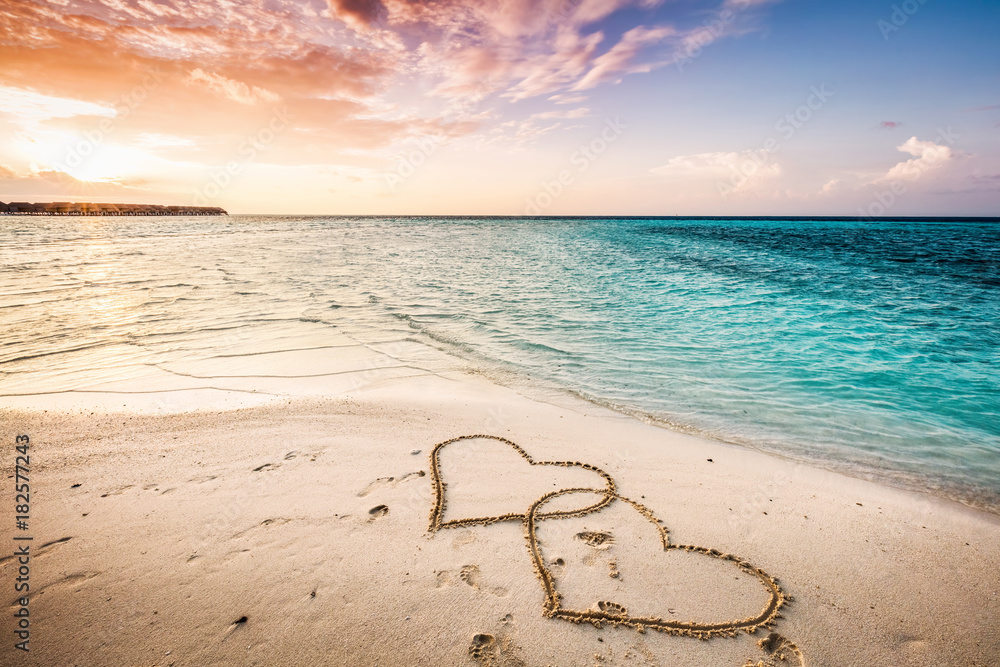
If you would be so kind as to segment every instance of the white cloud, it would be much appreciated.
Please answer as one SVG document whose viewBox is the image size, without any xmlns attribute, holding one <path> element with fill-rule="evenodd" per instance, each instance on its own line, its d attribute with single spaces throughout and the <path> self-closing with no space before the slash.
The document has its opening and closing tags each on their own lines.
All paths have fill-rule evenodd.
<svg viewBox="0 0 1000 667">
<path fill-rule="evenodd" d="M 836 191 L 841 187 L 841 180 L 834 178 L 828 181 L 817 194 L 822 195 L 828 195 L 832 194 Z"/>
<path fill-rule="evenodd" d="M 218 96 L 227 99 L 246 105 L 254 105 L 260 102 L 278 102 L 282 98 L 271 91 L 223 76 L 196 68 L 189 73 L 186 82 L 190 84 L 202 84 Z"/>
<path fill-rule="evenodd" d="M 773 161 L 771 154 L 764 150 L 748 151 L 737 152 L 716 152 L 679 156 L 668 161 L 666 165 L 652 169 L 652 173 L 669 178 L 674 181 L 692 182 L 713 185 L 715 190 L 724 198 L 732 194 L 739 194 L 755 191 L 769 180 L 782 174 L 781 166 Z"/>
<path fill-rule="evenodd" d="M 76 116 L 93 116 L 116 117 L 115 109 L 97 104 L 74 99 L 43 95 L 30 90 L 0 86 L 0 113 L 13 115 L 22 123 L 37 122 L 54 118 L 68 118 Z"/>
<path fill-rule="evenodd" d="M 740 152 L 713 152 L 674 157 L 666 165 L 650 170 L 656 174 L 669 176 L 724 177 L 736 173 L 745 173 L 750 172 L 764 176 L 781 174 L 780 166 L 771 161 L 766 151 L 744 151 Z"/>
<path fill-rule="evenodd" d="M 578 104 L 586 101 L 587 97 L 583 95 L 556 94 L 546 98 L 556 104 Z"/>
<path fill-rule="evenodd" d="M 651 71 L 656 65 L 649 63 L 635 65 L 631 64 L 642 48 L 660 41 L 677 32 L 671 27 L 648 28 L 640 26 L 626 32 L 618 43 L 607 52 L 594 60 L 593 67 L 571 89 L 577 91 L 590 89 L 607 80 L 618 82 L 627 74 Z"/>
<path fill-rule="evenodd" d="M 957 155 L 950 146 L 937 144 L 932 141 L 921 141 L 914 136 L 896 148 L 900 151 L 915 156 L 914 159 L 906 160 L 895 165 L 883 176 L 872 182 L 877 183 L 896 181 L 914 181 L 920 178 L 929 171 L 937 171 L 945 164 L 954 159 Z"/>
</svg>

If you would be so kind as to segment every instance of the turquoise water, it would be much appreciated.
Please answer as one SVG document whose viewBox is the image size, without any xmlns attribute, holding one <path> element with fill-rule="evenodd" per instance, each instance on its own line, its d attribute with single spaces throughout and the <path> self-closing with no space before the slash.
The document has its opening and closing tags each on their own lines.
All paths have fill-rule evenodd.
<svg viewBox="0 0 1000 667">
<path fill-rule="evenodd" d="M 216 353 L 214 332 L 261 331 L 277 322 L 345 330 L 379 327 L 431 338 L 486 366 L 501 367 L 623 410 L 654 417 L 677 428 L 996 508 L 1000 503 L 1000 227 L 992 223 L 712 220 L 325 218 L 235 216 L 227 219 L 84 219 L 0 218 L 0 326 L 6 330 L 0 353 L 0 383 L 44 366 L 66 372 L 108 362 L 101 348 L 179 358 Z M 119 300 L 114 320 L 94 324 L 93 310 L 110 297 Z"/>
</svg>

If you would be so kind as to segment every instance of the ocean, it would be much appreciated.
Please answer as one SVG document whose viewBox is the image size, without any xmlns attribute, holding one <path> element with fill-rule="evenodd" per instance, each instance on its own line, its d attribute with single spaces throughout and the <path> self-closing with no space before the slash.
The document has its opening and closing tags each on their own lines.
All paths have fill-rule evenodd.
<svg viewBox="0 0 1000 667">
<path fill-rule="evenodd" d="M 224 356 L 234 340 L 294 340 L 296 331 L 308 328 L 314 338 L 336 331 L 367 340 L 410 338 L 435 345 L 498 377 L 578 396 L 665 426 L 1000 511 L 1000 226 L 990 222 L 917 220 L 889 221 L 561 218 L 557 219 L 244 216 L 217 218 L 90 218 L 6 216 L 0 220 L 0 406 L 5 396 L 58 392 L 121 377 L 126 367 Z"/>
</svg>

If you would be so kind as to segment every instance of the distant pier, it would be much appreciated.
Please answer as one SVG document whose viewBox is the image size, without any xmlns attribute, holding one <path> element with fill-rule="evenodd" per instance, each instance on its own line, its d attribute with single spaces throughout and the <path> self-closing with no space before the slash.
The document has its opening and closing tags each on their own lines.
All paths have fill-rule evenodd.
<svg viewBox="0 0 1000 667">
<path fill-rule="evenodd" d="M 0 215 L 46 215 L 69 216 L 191 216 L 228 215 L 227 211 L 219 207 L 185 206 L 168 206 L 145 204 L 75 203 L 69 202 L 37 203 L 17 202 L 5 203 L 0 201 Z"/>
</svg>

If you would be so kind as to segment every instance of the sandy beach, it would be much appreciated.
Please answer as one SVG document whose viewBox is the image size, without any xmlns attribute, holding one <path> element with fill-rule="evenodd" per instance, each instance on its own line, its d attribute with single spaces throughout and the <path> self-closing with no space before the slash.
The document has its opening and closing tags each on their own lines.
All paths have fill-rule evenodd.
<svg viewBox="0 0 1000 667">
<path fill-rule="evenodd" d="M 13 665 L 671 665 L 996 665 L 1000 650 L 1000 519 L 949 501 L 874 484 L 758 452 L 675 433 L 562 394 L 545 400 L 470 372 L 438 351 L 413 342 L 361 346 L 344 339 L 320 349 L 239 355 L 158 376 L 109 381 L 63 393 L 3 399 L 4 476 L 14 475 L 14 435 L 30 435 L 32 507 L 29 654 L 15 649 L 11 636 L 16 559 L 4 553 L 0 570 L 9 597 L 0 662 Z M 11 523 L 4 521 L 4 544 L 14 544 Z M 14 504 L 9 483 L 2 503 Z"/>
<path fill-rule="evenodd" d="M 259 0 L 3 0 L 0 5 L 0 551 L 0 667 L 1000 667 L 1000 1 L 795 2 L 778 0 Z"/>
</svg>

